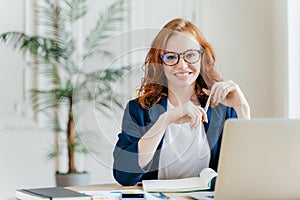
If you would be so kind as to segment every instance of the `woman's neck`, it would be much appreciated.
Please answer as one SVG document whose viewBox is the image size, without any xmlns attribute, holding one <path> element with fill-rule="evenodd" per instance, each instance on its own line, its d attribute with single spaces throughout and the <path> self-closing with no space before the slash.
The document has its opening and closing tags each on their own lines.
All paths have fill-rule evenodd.
<svg viewBox="0 0 300 200">
<path fill-rule="evenodd" d="M 196 96 L 195 95 L 194 87 L 190 86 L 186 86 L 188 87 L 176 88 L 168 88 L 168 98 L 171 104 L 176 107 L 181 105 L 193 99 L 193 101 L 196 101 L 192 97 Z M 196 104 L 198 104 L 197 102 Z"/>
</svg>

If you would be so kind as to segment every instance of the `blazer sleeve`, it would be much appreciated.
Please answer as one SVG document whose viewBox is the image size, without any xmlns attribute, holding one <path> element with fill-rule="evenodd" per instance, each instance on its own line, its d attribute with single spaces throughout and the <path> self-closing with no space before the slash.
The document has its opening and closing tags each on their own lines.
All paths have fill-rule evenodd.
<svg viewBox="0 0 300 200">
<path fill-rule="evenodd" d="M 234 108 L 230 107 L 227 107 L 226 111 L 226 115 L 225 119 L 236 118 L 238 118 L 236 111 L 235 112 Z"/>
<path fill-rule="evenodd" d="M 122 131 L 118 136 L 118 140 L 114 149 L 113 154 L 114 161 L 113 164 L 113 175 L 116 181 L 122 185 L 129 186 L 137 184 L 142 178 L 143 174 L 149 171 L 152 164 L 153 160 L 144 168 L 141 168 L 138 161 L 138 142 L 143 135 L 147 132 L 152 125 L 149 114 L 149 110 L 143 109 L 136 100 L 133 100 L 128 103 L 124 112 L 122 124 Z"/>
</svg>

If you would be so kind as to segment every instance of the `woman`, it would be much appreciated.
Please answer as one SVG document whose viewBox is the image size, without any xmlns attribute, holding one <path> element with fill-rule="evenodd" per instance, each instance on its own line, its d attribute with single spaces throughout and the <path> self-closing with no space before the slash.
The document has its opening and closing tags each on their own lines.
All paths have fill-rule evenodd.
<svg viewBox="0 0 300 200">
<path fill-rule="evenodd" d="M 138 182 L 145 179 L 168 179 L 192 177 L 199 175 L 200 171 L 207 167 L 217 170 L 223 125 L 225 120 L 229 118 L 250 118 L 250 109 L 248 103 L 238 85 L 232 81 L 223 81 L 215 68 L 215 56 L 212 48 L 195 25 L 183 19 L 174 19 L 166 24 L 153 41 L 145 61 L 145 73 L 137 98 L 128 103 L 123 116 L 122 129 L 114 151 L 114 165 L 113 174 L 115 179 L 122 185 L 134 185 Z M 207 112 L 204 108 L 210 94 L 210 105 Z"/>
</svg>

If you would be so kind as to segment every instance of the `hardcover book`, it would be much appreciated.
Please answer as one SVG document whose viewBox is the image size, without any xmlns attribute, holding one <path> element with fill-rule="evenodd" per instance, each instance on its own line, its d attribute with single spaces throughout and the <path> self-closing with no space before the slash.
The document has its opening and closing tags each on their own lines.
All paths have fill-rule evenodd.
<svg viewBox="0 0 300 200">
<path fill-rule="evenodd" d="M 69 199 L 76 200 L 92 200 L 92 197 L 87 195 L 82 194 L 78 192 L 61 187 L 52 187 L 48 188 L 41 188 L 25 189 L 21 189 L 16 191 L 16 198 L 22 200 L 71 200 Z"/>
</svg>

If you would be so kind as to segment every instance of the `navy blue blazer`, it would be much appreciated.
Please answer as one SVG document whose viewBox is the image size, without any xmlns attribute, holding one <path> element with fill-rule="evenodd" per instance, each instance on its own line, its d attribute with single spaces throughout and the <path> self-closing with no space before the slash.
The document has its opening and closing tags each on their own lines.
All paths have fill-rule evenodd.
<svg viewBox="0 0 300 200">
<path fill-rule="evenodd" d="M 113 175 L 116 181 L 122 185 L 127 186 L 135 185 L 142 180 L 151 179 L 158 179 L 158 171 L 160 151 L 163 143 L 163 137 L 159 144 L 153 158 L 146 167 L 142 168 L 139 166 L 138 157 L 138 141 L 152 126 L 157 120 L 160 115 L 166 111 L 167 107 L 167 97 L 163 97 L 158 103 L 149 109 L 145 109 L 140 105 L 136 99 L 129 101 L 124 112 L 122 126 L 122 132 L 118 135 L 118 139 L 113 154 L 114 159 L 113 166 Z M 204 123 L 204 125 L 211 151 L 211 157 L 209 167 L 217 171 L 220 148 L 224 123 L 227 118 L 237 118 L 237 115 L 234 109 L 220 104 L 213 108 L 209 108 L 207 112 L 208 119 L 208 123 Z M 202 107 L 204 107 L 205 103 L 200 101 Z"/>
</svg>

